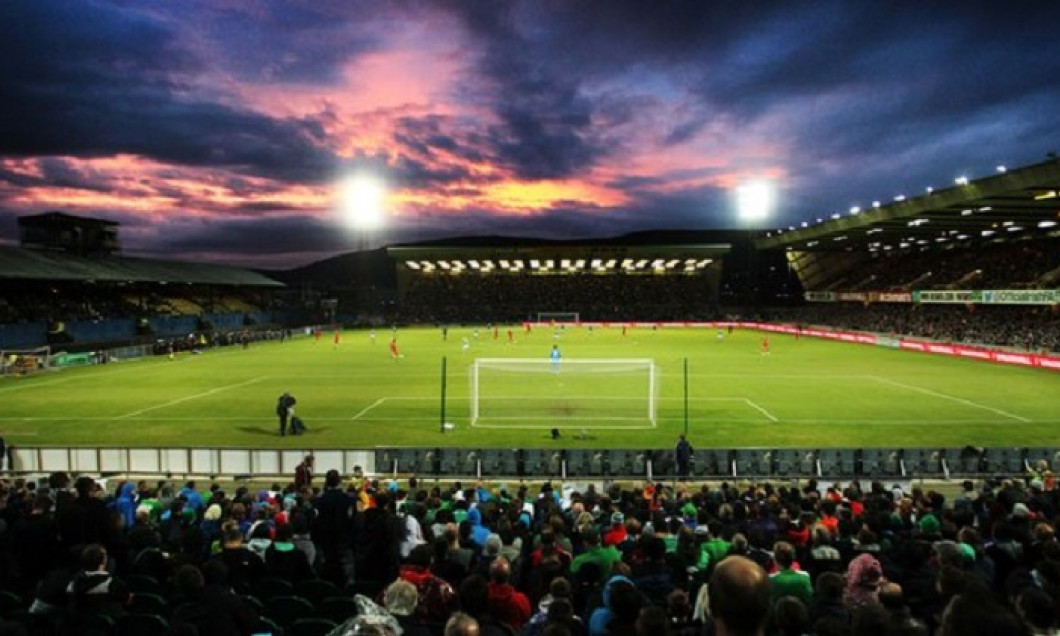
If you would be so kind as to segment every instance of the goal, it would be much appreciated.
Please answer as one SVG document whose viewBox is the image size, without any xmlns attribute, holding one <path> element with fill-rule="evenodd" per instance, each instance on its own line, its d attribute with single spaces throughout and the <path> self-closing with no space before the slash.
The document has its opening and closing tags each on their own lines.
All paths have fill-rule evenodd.
<svg viewBox="0 0 1060 636">
<path fill-rule="evenodd" d="M 0 375 L 8 376 L 13 375 L 28 375 L 47 370 L 51 367 L 51 351 L 49 346 L 28 349 L 10 349 L 0 350 Z"/>
<path fill-rule="evenodd" d="M 474 361 L 470 368 L 470 425 L 479 427 L 552 428 L 567 426 L 578 428 L 646 428 L 655 426 L 660 384 L 658 368 L 653 359 L 566 359 L 556 362 L 546 359 L 521 359 L 481 358 Z"/>
<path fill-rule="evenodd" d="M 580 323 L 580 316 L 579 312 L 537 312 L 537 324 L 562 323 Z"/>
</svg>

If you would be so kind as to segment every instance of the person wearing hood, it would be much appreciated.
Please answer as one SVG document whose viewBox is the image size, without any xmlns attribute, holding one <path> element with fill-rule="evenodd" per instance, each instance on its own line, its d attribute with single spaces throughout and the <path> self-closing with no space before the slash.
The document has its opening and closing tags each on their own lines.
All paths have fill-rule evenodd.
<svg viewBox="0 0 1060 636">
<path fill-rule="evenodd" d="M 135 520 L 137 504 L 136 499 L 136 485 L 130 481 L 124 481 L 119 488 L 118 495 L 114 503 L 114 507 L 122 519 L 122 526 L 125 531 L 131 528 L 135 525 Z"/>
<path fill-rule="evenodd" d="M 467 515 L 467 520 L 471 526 L 471 539 L 477 544 L 479 549 L 484 549 L 486 545 L 487 540 L 490 535 L 490 529 L 483 525 L 482 513 L 477 507 L 469 509 Z"/>
<path fill-rule="evenodd" d="M 629 578 L 621 575 L 614 575 L 608 580 L 604 587 L 602 595 L 603 606 L 594 610 L 589 620 L 589 636 L 608 636 L 616 634 L 635 634 L 634 624 L 644 602 L 643 597 Z"/>
<path fill-rule="evenodd" d="M 540 636 L 549 617 L 549 607 L 557 600 L 565 600 L 573 603 L 573 591 L 570 583 L 566 578 L 556 577 L 550 583 L 548 593 L 540 599 L 537 610 L 523 628 L 522 636 Z M 574 615 L 573 620 L 580 624 L 582 619 Z"/>
</svg>

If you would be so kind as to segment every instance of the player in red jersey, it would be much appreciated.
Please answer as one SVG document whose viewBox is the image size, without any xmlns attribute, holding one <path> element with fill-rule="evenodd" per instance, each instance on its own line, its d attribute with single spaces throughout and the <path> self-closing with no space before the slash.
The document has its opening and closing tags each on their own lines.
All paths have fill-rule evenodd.
<svg viewBox="0 0 1060 636">
<path fill-rule="evenodd" d="M 393 359 L 397 360 L 400 356 L 400 355 L 397 343 L 396 338 L 392 338 L 390 345 L 390 353 Z"/>
<path fill-rule="evenodd" d="M 761 351 L 762 355 L 768 355 L 770 352 L 770 348 L 768 335 L 762 338 Z"/>
</svg>

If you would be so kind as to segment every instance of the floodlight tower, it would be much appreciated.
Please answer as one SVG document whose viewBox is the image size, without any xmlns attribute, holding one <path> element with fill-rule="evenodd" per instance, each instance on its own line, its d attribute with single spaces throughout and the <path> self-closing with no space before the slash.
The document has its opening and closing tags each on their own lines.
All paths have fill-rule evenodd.
<svg viewBox="0 0 1060 636">
<path fill-rule="evenodd" d="M 754 178 L 745 182 L 736 188 L 735 194 L 737 215 L 739 227 L 745 230 L 747 257 L 746 264 L 750 287 L 750 299 L 756 307 L 760 301 L 760 287 L 758 259 L 753 243 L 756 232 L 765 226 L 766 221 L 773 215 L 776 199 L 776 187 L 772 181 L 764 178 Z"/>
</svg>

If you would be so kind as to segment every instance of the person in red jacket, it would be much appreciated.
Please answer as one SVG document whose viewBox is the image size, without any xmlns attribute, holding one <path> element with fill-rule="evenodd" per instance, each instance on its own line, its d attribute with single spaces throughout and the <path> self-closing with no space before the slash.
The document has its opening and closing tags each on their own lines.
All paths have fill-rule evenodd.
<svg viewBox="0 0 1060 636">
<path fill-rule="evenodd" d="M 490 568 L 490 581 L 488 585 L 488 606 L 491 614 L 500 621 L 510 626 L 517 632 L 528 622 L 531 616 L 531 605 L 527 596 L 523 593 L 516 590 L 510 583 L 511 567 L 507 559 L 502 557 L 495 559 Z"/>
<path fill-rule="evenodd" d="M 627 537 L 627 531 L 624 516 L 622 512 L 614 512 L 611 516 L 611 526 L 603 535 L 602 542 L 605 547 L 610 546 L 617 546 L 623 543 Z"/>
</svg>

